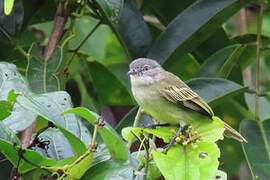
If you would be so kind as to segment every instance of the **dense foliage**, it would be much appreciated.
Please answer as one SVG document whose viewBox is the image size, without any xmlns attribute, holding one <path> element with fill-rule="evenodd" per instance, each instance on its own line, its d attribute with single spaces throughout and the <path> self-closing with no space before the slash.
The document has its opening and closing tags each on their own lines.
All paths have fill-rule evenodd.
<svg viewBox="0 0 270 180">
<path fill-rule="evenodd" d="M 233 178 L 243 179 L 248 178 L 263 180 L 269 179 L 270 173 L 270 123 L 269 78 L 270 66 L 269 55 L 270 33 L 268 26 L 270 19 L 269 15 L 263 13 L 269 9 L 268 1 L 248 0 L 113 0 L 46 0 L 42 1 L 28 0 L 0 0 L 0 157 L 1 179 L 95 179 L 99 180 L 128 179 L 206 180 L 213 179 L 222 180 Z M 126 74 L 130 62 L 139 57 L 146 57 L 157 60 L 164 68 L 180 77 L 212 107 L 216 116 L 212 122 L 202 122 L 198 121 L 185 131 L 189 141 L 178 140 L 166 155 L 162 152 L 166 144 L 177 131 L 177 127 L 171 126 L 152 129 L 143 128 L 156 121 L 145 115 L 137 114 L 139 108 L 131 94 L 129 78 Z M 223 139 L 223 123 L 220 119 L 231 125 L 247 139 L 249 143 L 240 143 L 231 139 Z M 245 11 L 247 21 L 232 15 L 239 14 L 241 9 Z M 133 126 L 135 118 L 139 120 L 138 127 Z M 239 26 L 247 28 L 239 34 Z"/>
</svg>

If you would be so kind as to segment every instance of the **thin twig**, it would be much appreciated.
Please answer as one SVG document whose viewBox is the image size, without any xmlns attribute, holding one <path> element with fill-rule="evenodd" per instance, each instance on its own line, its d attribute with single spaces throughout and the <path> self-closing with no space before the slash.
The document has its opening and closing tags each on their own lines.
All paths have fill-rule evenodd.
<svg viewBox="0 0 270 180">
<path fill-rule="evenodd" d="M 78 51 L 88 39 L 96 30 L 102 23 L 101 19 L 88 34 L 80 43 L 75 49 L 70 50 L 72 53 L 73 51 L 73 53 L 67 63 L 66 67 L 68 67 L 71 63 L 73 58 Z"/>
<path fill-rule="evenodd" d="M 260 6 L 260 10 L 258 15 L 257 26 L 257 38 L 256 43 L 257 47 L 256 60 L 256 72 L 255 89 L 256 93 L 255 100 L 255 120 L 259 120 L 259 86 L 259 77 L 260 55 L 261 39 L 262 23 L 264 8 L 264 0 L 261 0 Z"/>
</svg>

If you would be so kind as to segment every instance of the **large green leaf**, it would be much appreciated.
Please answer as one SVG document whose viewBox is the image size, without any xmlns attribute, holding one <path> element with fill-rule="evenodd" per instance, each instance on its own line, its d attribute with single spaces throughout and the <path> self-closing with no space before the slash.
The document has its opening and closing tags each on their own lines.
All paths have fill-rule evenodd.
<svg viewBox="0 0 270 180">
<path fill-rule="evenodd" d="M 107 123 L 105 123 L 105 126 L 101 128 L 98 128 L 98 131 L 107 147 L 109 149 L 111 156 L 115 159 L 127 160 L 128 156 L 128 152 L 126 146 L 126 145 L 124 142 L 119 136 L 115 130 Z M 70 110 L 64 112 L 63 114 L 73 113 L 82 117 L 86 119 L 93 125 L 95 125 L 95 120 L 100 119 L 99 115 L 95 114 L 97 113 L 92 112 L 85 108 L 80 107 L 78 108 L 74 108 Z"/>
<path fill-rule="evenodd" d="M 96 61 L 91 61 L 88 63 L 94 87 L 96 93 L 98 93 L 99 102 L 103 105 L 127 105 L 134 104 L 131 94 L 131 93 L 119 79 L 103 65 L 100 63 Z"/>
<path fill-rule="evenodd" d="M 110 180 L 131 180 L 133 179 L 133 175 L 134 169 L 135 171 L 137 166 L 138 168 L 138 163 L 134 165 L 132 162 L 127 161 L 113 160 L 109 160 L 111 161 L 107 161 L 97 164 L 99 165 L 94 166 L 88 170 L 82 178 L 84 180 L 99 180 L 103 179 Z"/>
<path fill-rule="evenodd" d="M 155 151 L 153 152 L 154 160 L 164 177 L 169 180 L 208 180 L 213 179 L 217 170 L 219 164 L 218 159 L 220 155 L 220 151 L 215 143 L 205 142 L 198 142 L 198 148 L 194 149 L 189 145 L 184 148 L 179 145 L 176 147 L 172 147 L 166 155 L 163 153 Z"/>
<path fill-rule="evenodd" d="M 34 94 L 30 94 L 18 97 L 18 101 L 23 107 L 44 118 L 54 123 L 60 130 L 64 135 L 70 142 L 73 147 L 74 153 L 77 155 L 81 155 L 85 150 L 85 145 L 88 145 L 91 139 L 91 136 L 88 131 L 86 127 L 81 123 L 79 118 L 73 114 L 69 114 L 62 116 L 61 113 L 72 108 L 71 100 L 69 95 L 66 92 L 60 91 L 56 92 L 36 95 Z M 80 140 L 83 142 L 81 144 Z M 76 136 L 77 138 L 73 137 Z"/>
<path fill-rule="evenodd" d="M 174 52 L 170 58 L 170 60 L 166 62 L 163 66 L 165 69 L 180 77 L 183 81 L 189 80 L 189 79 L 193 78 L 200 66 L 196 59 L 190 54 L 180 55 L 178 55 L 179 50 L 178 52 L 178 50 Z"/>
<path fill-rule="evenodd" d="M 4 154 L 9 161 L 16 167 L 17 167 L 19 158 L 18 151 L 19 148 L 17 146 L 15 149 L 14 145 L 2 139 L 0 139 L 0 152 Z M 23 154 L 26 159 L 37 165 L 44 166 L 50 166 L 55 164 L 57 162 L 53 159 L 44 158 L 41 154 L 37 152 L 32 150 L 24 149 L 25 153 Z M 19 167 L 19 172 L 24 173 L 36 168 L 36 167 L 21 159 Z"/>
<path fill-rule="evenodd" d="M 137 8 L 133 3 L 132 1 L 128 0 L 126 2 L 125 0 L 123 11 L 119 21 L 119 25 L 118 30 L 130 53 L 133 59 L 140 57 L 146 56 L 147 53 L 150 46 L 152 42 L 152 37 L 148 28 L 140 12 Z"/>
<path fill-rule="evenodd" d="M 238 44 L 236 45 L 232 45 L 224 48 L 218 51 L 205 60 L 203 64 L 202 64 L 197 72 L 196 76 L 199 77 L 216 77 L 227 78 L 229 75 L 231 71 L 237 62 L 245 47 L 242 46 Z"/>
<path fill-rule="evenodd" d="M 29 63 L 27 68 L 26 77 L 29 83 L 29 85 L 32 91 L 36 93 L 43 93 L 60 90 L 59 89 L 60 87 L 58 77 L 54 74 L 57 70 L 61 63 L 62 59 L 62 50 L 60 47 L 56 47 L 54 50 L 53 54 L 51 56 L 48 61 L 45 61 L 42 55 L 42 52 L 40 47 L 39 47 L 35 44 L 33 44 L 29 51 Z"/>
<path fill-rule="evenodd" d="M 209 38 L 201 43 L 196 49 L 191 52 L 194 57 L 201 63 L 203 63 L 205 59 L 206 59 L 217 51 L 227 46 L 229 46 L 233 44 L 229 38 L 225 31 L 221 26 L 216 32 L 212 34 Z"/>
<path fill-rule="evenodd" d="M 104 25 L 100 25 L 96 31 L 87 40 L 82 46 L 79 50 L 87 54 L 91 57 L 98 60 L 104 59 L 105 55 L 106 41 L 109 31 L 109 27 L 108 27 Z M 68 47 L 73 48 L 79 45 L 79 44 L 87 35 L 93 28 L 97 23 L 97 20 L 88 16 L 84 16 L 76 20 L 75 26 L 76 36 L 69 42 Z"/>
<path fill-rule="evenodd" d="M 218 142 L 219 147 L 221 151 L 222 157 L 221 155 L 220 162 L 223 164 L 220 167 L 221 170 L 225 171 L 228 175 L 230 177 L 236 174 L 245 158 L 241 147 L 241 143 L 238 143 L 240 142 L 233 140 L 235 139 L 224 138 L 224 140 Z M 249 118 L 253 118 L 253 115 L 237 101 L 232 99 L 229 99 L 224 101 L 213 109 L 215 113 L 219 117 L 233 128 L 238 131 L 240 124 L 241 120 Z"/>
<path fill-rule="evenodd" d="M 131 1 L 115 0 L 106 1 L 102 0 L 97 0 L 98 7 L 104 18 L 106 18 L 108 24 L 117 37 L 127 54 L 130 59 L 145 56 L 150 45 L 152 41 L 151 35 L 147 26 L 144 21 L 142 16 L 140 12 L 136 7 Z M 119 19 L 120 13 L 121 15 Z"/>
<path fill-rule="evenodd" d="M 213 120 L 208 119 L 210 120 L 209 121 L 205 120 L 206 121 L 200 121 L 200 119 L 196 119 L 192 122 L 191 123 L 194 130 L 198 132 L 201 137 L 201 141 L 206 142 L 215 142 L 221 138 L 223 136 L 224 128 L 223 122 L 218 118 L 214 116 Z M 154 129 L 145 128 L 133 127 L 129 127 L 122 129 L 122 135 L 124 139 L 128 141 L 133 139 L 134 137 L 134 132 L 139 138 L 141 133 L 149 133 L 154 135 L 162 139 L 165 143 L 169 143 L 172 136 L 173 137 L 174 136 L 178 129 L 178 128 L 174 126 L 172 127 L 158 127 Z"/>
<path fill-rule="evenodd" d="M 143 1 L 143 3 L 142 8 L 145 9 L 147 15 L 150 12 L 156 16 L 160 21 L 160 22 L 166 26 L 180 13 L 184 10 L 190 5 L 196 1 L 197 0 L 180 0 L 182 1 L 176 0 L 171 0 L 169 4 L 166 0 L 158 0 L 160 1 L 152 0 L 146 0 L 148 1 Z"/>
<path fill-rule="evenodd" d="M 264 180 L 270 179 L 269 178 L 270 174 L 269 170 L 270 166 L 270 119 L 267 119 L 263 121 L 246 120 L 242 121 L 240 131 L 242 135 L 246 137 L 248 143 L 244 143 L 242 144 L 245 154 L 247 160 L 253 177 L 253 179 Z"/>
<path fill-rule="evenodd" d="M 16 70 L 16 66 L 5 62 L 1 62 L 0 65 L 0 100 L 4 101 L 8 100 L 8 95 L 11 90 L 15 90 L 15 92 L 19 92 L 23 94 L 25 94 L 29 93 L 28 83 L 27 82 L 23 76 Z M 21 131 L 25 129 L 32 124 L 36 117 L 37 116 L 30 111 L 21 106 L 19 103 L 15 103 L 13 109 L 10 113 L 12 113 L 7 118 L 3 120 L 3 123 L 11 128 L 12 130 L 17 131 Z"/>
<path fill-rule="evenodd" d="M 177 48 L 181 49 L 183 55 L 184 53 L 190 52 L 196 48 L 201 43 L 213 34 L 220 26 L 225 21 L 230 17 L 242 7 L 250 1 L 230 0 L 199 0 L 194 3 L 190 6 L 184 11 L 180 14 L 171 22 L 163 33 L 162 33 L 157 41 L 150 50 L 147 56 L 151 58 L 155 59 L 161 63 L 165 62 L 165 61 Z"/>
<path fill-rule="evenodd" d="M 248 88 L 246 87 L 240 86 L 240 85 L 228 80 L 217 78 L 196 78 L 187 82 L 187 86 L 188 85 L 196 92 L 207 102 L 211 105 L 214 106 L 219 103 L 223 100 L 236 95 L 243 92 Z"/>
<path fill-rule="evenodd" d="M 19 145 L 21 144 L 19 139 L 16 135 L 15 132 L 12 131 L 9 127 L 5 125 L 0 121 L 0 139 L 6 140 L 7 141 L 11 143 L 15 142 Z"/>
</svg>

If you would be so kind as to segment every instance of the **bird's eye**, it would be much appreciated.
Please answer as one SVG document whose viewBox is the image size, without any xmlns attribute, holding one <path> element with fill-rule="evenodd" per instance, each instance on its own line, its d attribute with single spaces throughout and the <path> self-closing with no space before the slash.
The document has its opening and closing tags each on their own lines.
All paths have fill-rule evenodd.
<svg viewBox="0 0 270 180">
<path fill-rule="evenodd" d="M 149 66 L 144 66 L 144 70 L 147 71 L 150 69 Z"/>
</svg>

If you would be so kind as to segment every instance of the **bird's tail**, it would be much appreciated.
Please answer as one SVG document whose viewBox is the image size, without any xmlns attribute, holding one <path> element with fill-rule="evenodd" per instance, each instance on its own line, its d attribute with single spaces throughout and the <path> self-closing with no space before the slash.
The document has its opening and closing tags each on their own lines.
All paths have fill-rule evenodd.
<svg viewBox="0 0 270 180">
<path fill-rule="evenodd" d="M 247 144 L 247 140 L 238 132 L 226 123 L 223 121 L 225 130 L 224 132 L 224 136 L 226 136 L 226 137 L 234 139 L 241 142 L 246 142 Z"/>
</svg>

